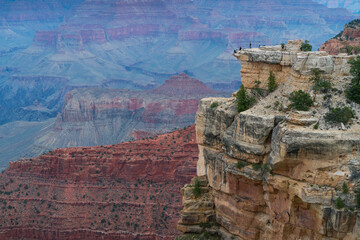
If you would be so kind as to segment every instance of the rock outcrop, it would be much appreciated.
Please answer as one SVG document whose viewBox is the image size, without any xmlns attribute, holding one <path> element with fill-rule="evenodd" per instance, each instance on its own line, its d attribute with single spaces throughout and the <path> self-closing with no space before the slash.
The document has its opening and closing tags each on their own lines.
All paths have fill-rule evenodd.
<svg viewBox="0 0 360 240">
<path fill-rule="evenodd" d="M 360 239 L 360 215 L 358 208 L 360 181 L 360 152 L 359 122 L 355 119 L 344 129 L 337 125 L 330 127 L 323 121 L 324 113 L 327 109 L 346 102 L 343 93 L 333 93 L 332 99 L 325 100 L 322 93 L 315 96 L 309 81 L 312 69 L 317 68 L 321 70 L 322 76 L 340 90 L 345 88 L 350 81 L 348 61 L 350 57 L 346 55 L 331 56 L 323 52 L 299 52 L 301 41 L 290 41 L 283 51 L 280 46 L 240 50 L 233 55 L 241 60 L 243 68 L 241 72 L 244 87 L 265 90 L 269 69 L 273 71 L 279 85 L 276 91 L 258 100 L 257 104 L 248 110 L 238 113 L 235 98 L 207 98 L 200 101 L 196 119 L 196 131 L 199 148 L 199 159 L 197 165 L 197 173 L 200 184 L 201 194 L 197 198 L 194 194 L 195 182 L 185 186 L 182 191 L 184 207 L 177 228 L 186 234 L 218 234 L 221 239 L 257 240 L 262 239 Z M 311 94 L 316 102 L 309 112 L 297 112 L 289 109 L 289 96 L 292 91 L 300 89 Z M 355 103 L 351 104 L 358 114 L 360 109 Z M 263 85 L 255 87 L 255 81 L 261 81 Z"/>
<path fill-rule="evenodd" d="M 105 146 L 58 149 L 32 159 L 24 159 L 10 163 L 10 167 L 0 174 L 0 239 L 173 239 L 178 233 L 176 227 L 181 206 L 181 197 L 178 189 L 196 175 L 196 163 L 198 155 L 197 145 L 195 139 L 195 127 L 191 126 L 181 130 L 147 139 L 131 142 Z"/>
<path fill-rule="evenodd" d="M 329 54 L 336 55 L 340 53 L 346 53 L 349 55 L 356 54 L 360 53 L 360 19 L 357 19 L 352 21 L 344 26 L 344 30 L 342 31 L 333 38 L 327 41 L 320 46 L 320 50 L 328 52 Z"/>
</svg>

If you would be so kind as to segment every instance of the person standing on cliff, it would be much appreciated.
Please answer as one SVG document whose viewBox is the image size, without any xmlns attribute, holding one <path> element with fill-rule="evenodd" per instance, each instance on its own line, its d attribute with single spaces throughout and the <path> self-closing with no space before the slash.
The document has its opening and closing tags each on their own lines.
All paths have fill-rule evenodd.
<svg viewBox="0 0 360 240">
<path fill-rule="evenodd" d="M 252 45 L 250 40 L 249 47 L 251 50 L 251 45 Z"/>
<path fill-rule="evenodd" d="M 259 49 L 261 45 L 261 44 L 260 40 L 259 43 Z"/>
</svg>

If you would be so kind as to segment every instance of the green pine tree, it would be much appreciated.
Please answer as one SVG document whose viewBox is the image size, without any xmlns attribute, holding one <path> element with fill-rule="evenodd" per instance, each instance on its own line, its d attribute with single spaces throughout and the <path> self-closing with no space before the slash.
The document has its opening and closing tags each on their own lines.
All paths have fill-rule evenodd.
<svg viewBox="0 0 360 240">
<path fill-rule="evenodd" d="M 252 97 L 249 97 L 247 94 L 245 87 L 242 85 L 241 84 L 240 90 L 236 93 L 237 105 L 238 112 L 240 112 L 248 110 L 252 105 L 255 101 L 256 100 Z"/>
<path fill-rule="evenodd" d="M 270 70 L 268 81 L 268 91 L 271 92 L 275 91 L 277 89 L 278 85 L 276 83 L 275 77 L 274 73 Z"/>
</svg>

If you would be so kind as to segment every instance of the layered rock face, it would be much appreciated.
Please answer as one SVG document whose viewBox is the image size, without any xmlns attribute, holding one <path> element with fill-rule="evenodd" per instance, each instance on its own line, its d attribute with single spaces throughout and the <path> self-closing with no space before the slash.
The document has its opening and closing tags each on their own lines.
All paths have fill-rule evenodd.
<svg viewBox="0 0 360 240">
<path fill-rule="evenodd" d="M 336 55 L 340 53 L 347 53 L 348 55 L 360 53 L 360 19 L 357 19 L 352 21 L 344 26 L 344 30 L 342 31 L 337 35 L 333 38 L 327 41 L 320 46 L 320 50 L 328 52 L 329 54 Z"/>
<path fill-rule="evenodd" d="M 5 162 L 16 159 L 20 156 L 30 156 L 42 152 L 43 144 L 38 144 L 29 151 L 22 151 L 17 147 L 16 153 L 4 154 L 3 146 L 13 141 L 15 145 L 30 145 L 34 142 L 23 139 L 35 139 L 44 134 L 28 128 L 26 133 L 35 133 L 30 138 L 15 134 L 20 120 L 22 126 L 31 126 L 33 121 L 39 122 L 38 126 L 46 124 L 58 115 L 65 101 L 64 95 L 75 88 L 91 87 L 140 90 L 149 89 L 159 86 L 170 77 L 185 72 L 203 82 L 212 89 L 233 92 L 239 88 L 240 81 L 238 71 L 241 65 L 231 55 L 234 49 L 247 46 L 251 40 L 254 46 L 284 42 L 291 36 L 309 39 L 316 47 L 341 30 L 340 26 L 353 19 L 353 15 L 344 9 L 330 9 L 311 0 L 285 1 L 272 0 L 255 2 L 251 0 L 203 1 L 181 0 L 168 1 L 160 0 L 139 1 L 131 0 L 103 0 L 99 1 L 87 0 L 28 0 L 0 2 L 0 13 L 2 17 L 0 27 L 0 110 L 5 113 L 0 115 L 0 125 L 9 124 L 0 128 L 0 160 Z M 75 126 L 68 126 L 71 132 L 82 128 L 102 130 L 94 144 L 104 144 L 101 139 L 113 139 L 112 132 L 119 132 L 118 123 L 107 122 L 103 130 L 100 122 Z M 9 128 L 14 135 L 3 144 L 1 136 L 8 136 L 1 130 Z M 150 135 L 143 129 L 137 129 L 133 136 Z M 25 78 L 29 80 L 25 86 L 13 78 Z M 88 135 L 79 134 L 74 136 L 82 139 L 93 138 Z M 51 136 L 49 141 L 42 141 L 54 146 L 55 142 Z M 36 81 L 41 78 L 50 81 Z M 122 115 L 130 118 L 127 112 Z M 194 102 L 185 104 L 195 106 Z M 58 144 L 58 147 L 70 145 Z"/>
<path fill-rule="evenodd" d="M 33 159 L 24 159 L 11 163 L 9 168 L 0 175 L 0 239 L 172 239 L 177 235 L 176 226 L 181 206 L 181 197 L 178 193 L 180 187 L 190 180 L 196 173 L 196 164 L 198 153 L 197 145 L 195 141 L 195 128 L 193 126 L 151 139 L 106 146 L 60 149 L 52 151 Z"/>
<path fill-rule="evenodd" d="M 53 100 L 57 97 L 64 97 L 65 103 L 57 117 L 44 122 L 36 123 L 17 122 L 16 124 L 6 124 L 0 128 L 0 169 L 8 167 L 8 162 L 25 157 L 35 157 L 42 153 L 56 148 L 80 146 L 91 146 L 111 144 L 154 136 L 172 131 L 176 129 L 194 124 L 197 107 L 201 98 L 211 96 L 230 96 L 230 93 L 222 93 L 211 90 L 200 81 L 183 73 L 166 80 L 164 84 L 151 90 L 144 90 L 138 91 L 119 89 L 91 88 L 78 88 L 69 92 L 65 96 L 65 91 L 59 96 L 54 93 Z M 41 89 L 38 84 L 33 84 L 33 79 L 18 78 L 17 82 L 21 80 L 23 85 L 34 90 L 37 94 L 48 93 L 53 93 L 53 86 L 49 83 L 48 89 Z M 39 109 L 49 114 L 49 110 L 42 106 L 41 102 L 30 109 Z M 38 118 L 43 117 L 43 115 L 30 114 L 29 117 Z M 4 102 L 8 103 L 6 109 L 11 108 L 11 102 Z M 36 103 L 37 97 L 33 96 L 32 101 Z M 41 81 L 52 81 L 45 78 Z M 55 101 L 49 103 L 54 104 Z"/>
<path fill-rule="evenodd" d="M 113 89 L 94 88 L 78 89 L 67 94 L 64 106 L 53 127 L 37 140 L 35 144 L 51 149 L 60 147 L 81 146 L 91 146 L 109 144 L 152 136 L 162 133 L 169 132 L 174 129 L 192 125 L 194 121 L 199 100 L 204 97 L 213 95 L 222 96 L 226 94 L 214 91 L 205 86 L 202 82 L 183 73 L 169 79 L 161 86 L 152 90 L 144 91 L 119 90 Z"/>
<path fill-rule="evenodd" d="M 317 68 L 321 70 L 323 77 L 331 81 L 333 85 L 342 90 L 350 81 L 349 74 L 348 56 L 332 56 L 322 52 L 298 52 L 297 47 L 302 42 L 292 41 L 282 51 L 280 46 L 240 51 L 233 55 L 242 61 L 242 80 L 245 87 L 253 88 L 256 81 L 263 81 L 265 73 L 269 76 L 269 68 L 274 71 L 279 86 L 276 91 L 259 100 L 256 105 L 246 111 L 238 113 L 235 98 L 207 98 L 200 101 L 196 119 L 196 131 L 199 148 L 199 159 L 197 165 L 197 174 L 201 182 L 200 186 L 201 194 L 197 198 L 194 194 L 195 183 L 188 184 L 182 189 L 184 207 L 181 213 L 178 229 L 187 234 L 201 233 L 218 234 L 220 239 L 345 239 L 360 239 L 360 216 L 356 202 L 357 192 L 360 186 L 359 171 L 359 151 L 360 141 L 358 133 L 360 129 L 359 123 L 355 118 L 343 131 L 340 126 L 327 127 L 323 120 L 323 113 L 329 106 L 334 107 L 346 98 L 336 92 L 331 100 L 324 100 L 323 95 L 315 96 L 315 103 L 309 112 L 289 111 L 287 98 L 292 91 L 300 89 L 307 92 L 312 87 L 309 81 L 311 69 Z M 320 123 L 320 127 L 315 130 L 314 123 Z M 360 107 L 353 104 L 357 114 Z M 218 107 L 212 107 L 215 101 Z M 349 189 L 344 191 L 344 185 Z"/>
</svg>

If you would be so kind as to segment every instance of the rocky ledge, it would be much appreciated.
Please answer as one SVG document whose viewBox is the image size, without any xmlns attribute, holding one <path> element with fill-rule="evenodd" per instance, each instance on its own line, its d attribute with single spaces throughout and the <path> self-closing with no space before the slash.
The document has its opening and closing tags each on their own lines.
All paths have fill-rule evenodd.
<svg viewBox="0 0 360 240">
<path fill-rule="evenodd" d="M 300 52 L 301 41 L 292 41 L 283 49 L 279 46 L 256 49 L 245 49 L 234 54 L 242 63 L 241 75 L 244 86 L 254 92 L 260 93 L 265 91 L 269 70 L 273 71 L 279 86 L 274 92 L 258 97 L 256 104 L 248 110 L 238 113 L 237 109 L 236 98 L 204 98 L 200 102 L 196 118 L 196 130 L 199 153 L 197 168 L 198 179 L 185 186 L 182 191 L 184 205 L 178 227 L 186 236 L 202 234 L 223 239 L 289 239 L 341 239 L 354 240 L 360 238 L 359 190 L 360 186 L 360 152 L 359 123 L 355 118 L 343 128 L 339 125 L 329 126 L 323 121 L 324 112 L 330 108 L 340 105 L 352 106 L 358 116 L 360 107 L 356 104 L 347 102 L 342 91 L 350 81 L 348 56 L 341 55 L 331 56 L 324 52 Z M 323 77 L 331 82 L 337 89 L 332 92 L 331 97 L 325 99 L 324 94 L 315 94 L 309 79 L 313 68 L 318 68 Z M 291 92 L 300 89 L 310 94 L 315 102 L 308 112 L 290 110 L 288 98 Z M 196 194 L 196 187 L 201 194 Z M 201 182 L 197 187 L 195 181 Z M 260 85 L 255 82 L 260 81 Z"/>
</svg>

